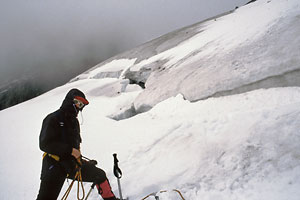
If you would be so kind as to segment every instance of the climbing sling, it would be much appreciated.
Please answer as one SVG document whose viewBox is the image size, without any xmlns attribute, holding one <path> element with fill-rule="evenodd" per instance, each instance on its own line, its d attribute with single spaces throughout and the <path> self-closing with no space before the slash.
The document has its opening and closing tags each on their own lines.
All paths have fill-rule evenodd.
<svg viewBox="0 0 300 200">
<path fill-rule="evenodd" d="M 79 159 L 77 159 L 78 164 L 77 165 L 76 172 L 75 176 L 65 193 L 62 198 L 62 200 L 66 200 L 72 188 L 74 183 L 77 179 L 78 182 L 77 189 L 77 199 L 79 200 L 83 200 L 85 196 L 85 193 L 82 179 L 81 170 L 81 160 Z M 80 199 L 79 194 L 80 186 L 81 185 L 82 192 L 82 196 Z M 90 191 L 89 192 L 90 194 Z"/>
</svg>

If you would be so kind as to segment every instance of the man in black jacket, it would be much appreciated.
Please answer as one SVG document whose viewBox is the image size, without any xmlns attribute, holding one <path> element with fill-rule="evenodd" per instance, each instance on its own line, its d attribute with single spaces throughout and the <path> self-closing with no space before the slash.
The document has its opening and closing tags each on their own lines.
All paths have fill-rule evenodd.
<svg viewBox="0 0 300 200">
<path fill-rule="evenodd" d="M 67 94 L 60 109 L 50 114 L 44 119 L 39 139 L 40 149 L 45 152 L 43 159 L 41 175 L 41 180 L 39 192 L 37 200 L 56 200 L 60 192 L 66 178 L 74 178 L 76 172 L 77 160 L 81 158 L 80 145 L 81 141 L 80 132 L 80 127 L 77 118 L 78 113 L 89 103 L 86 99 L 84 93 L 77 89 L 72 89 Z M 116 198 L 112 192 L 105 173 L 102 169 L 96 167 L 94 163 L 83 161 L 82 160 L 81 171 L 83 181 L 89 182 L 93 182 L 104 200 L 116 200 Z"/>
</svg>

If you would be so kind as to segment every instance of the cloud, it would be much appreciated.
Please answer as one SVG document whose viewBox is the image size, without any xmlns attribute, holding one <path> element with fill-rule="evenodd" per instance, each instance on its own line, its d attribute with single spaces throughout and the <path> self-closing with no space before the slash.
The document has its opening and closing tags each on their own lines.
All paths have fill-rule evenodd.
<svg viewBox="0 0 300 200">
<path fill-rule="evenodd" d="M 0 11 L 0 25 L 0 41 L 1 45 L 0 54 L 0 85 L 10 80 L 24 76 L 40 76 L 43 84 L 54 85 L 60 84 L 107 58 L 171 31 L 197 22 L 206 18 L 233 8 L 238 4 L 243 4 L 248 1 L 233 0 L 224 4 L 222 0 L 207 1 L 191 0 L 128 0 L 124 1 L 116 0 L 89 0 L 85 1 L 79 0 L 12 0 L 2 1 Z"/>
</svg>

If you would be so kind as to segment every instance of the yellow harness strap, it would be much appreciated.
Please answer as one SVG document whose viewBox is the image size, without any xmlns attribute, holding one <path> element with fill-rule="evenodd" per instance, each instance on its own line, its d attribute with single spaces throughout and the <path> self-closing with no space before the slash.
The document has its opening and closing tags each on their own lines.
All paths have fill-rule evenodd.
<svg viewBox="0 0 300 200">
<path fill-rule="evenodd" d="M 43 155 L 43 159 L 46 157 L 44 156 L 48 156 L 47 155 L 57 161 L 61 160 L 60 159 L 60 157 L 56 155 L 50 154 L 45 152 Z"/>
<path fill-rule="evenodd" d="M 60 159 L 60 157 L 56 155 L 51 154 L 44 152 L 42 159 L 43 159 L 47 156 L 51 157 L 52 158 L 57 161 L 61 160 Z M 66 177 L 69 177 L 69 175 L 68 173 Z"/>
</svg>

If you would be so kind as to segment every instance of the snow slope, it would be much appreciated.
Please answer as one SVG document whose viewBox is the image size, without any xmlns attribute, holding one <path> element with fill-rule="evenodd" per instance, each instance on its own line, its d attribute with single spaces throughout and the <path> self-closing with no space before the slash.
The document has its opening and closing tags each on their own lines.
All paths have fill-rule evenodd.
<svg viewBox="0 0 300 200">
<path fill-rule="evenodd" d="M 147 194 L 163 189 L 179 189 L 186 199 L 194 200 L 199 199 L 287 199 L 291 200 L 299 198 L 300 176 L 300 126 L 298 122 L 300 118 L 300 88 L 296 87 L 285 88 L 263 89 L 237 95 L 215 98 L 211 98 L 194 103 L 184 100 L 181 95 L 166 100 L 158 104 L 150 111 L 122 121 L 115 121 L 106 117 L 133 100 L 141 91 L 124 92 L 118 96 L 111 97 L 95 96 L 94 91 L 97 87 L 116 80 L 83 80 L 65 85 L 35 99 L 3 111 L 0 116 L 1 126 L 1 173 L 1 199 L 34 199 L 37 193 L 42 152 L 38 148 L 38 137 L 43 117 L 48 113 L 58 108 L 65 94 L 70 88 L 76 87 L 86 92 L 91 104 L 83 111 L 83 118 L 79 117 L 82 123 L 83 151 L 84 155 L 99 160 L 99 166 L 106 170 L 116 193 L 117 185 L 112 174 L 112 154 L 117 152 L 119 156 L 120 166 L 124 174 L 122 181 L 123 193 L 131 199 L 140 199 Z M 161 193 L 161 199 L 179 199 L 174 193 Z M 94 191 L 90 199 L 99 199 L 98 194 Z M 85 184 L 87 191 L 91 184 Z M 75 199 L 75 188 L 72 194 Z"/>
<path fill-rule="evenodd" d="M 264 11 L 268 13 L 257 31 L 244 28 L 245 35 L 255 38 L 259 43 L 248 45 L 249 51 L 241 51 L 245 63 L 236 62 L 236 71 L 224 63 L 229 62 L 229 57 L 220 57 L 214 54 L 224 47 L 226 52 L 239 51 L 239 40 L 247 43 L 247 39 L 234 35 L 229 38 L 216 37 L 212 40 L 206 38 L 208 48 L 195 52 L 197 38 L 204 37 L 197 34 L 182 42 L 176 40 L 181 34 L 172 39 L 174 46 L 163 42 L 158 46 L 166 48 L 155 56 L 156 60 L 149 54 L 145 54 L 149 65 L 156 67 L 152 62 L 160 64 L 157 70 L 140 70 L 133 75 L 146 82 L 146 90 L 131 84 L 124 78 L 140 63 L 146 63 L 146 58 L 142 60 L 142 51 L 135 57 L 121 57 L 126 54 L 133 54 L 134 50 L 115 57 L 76 78 L 71 82 L 36 98 L 0 112 L 0 132 L 1 136 L 0 173 L 0 199 L 34 199 L 38 193 L 42 153 L 38 147 L 38 138 L 43 118 L 49 113 L 59 108 L 66 93 L 72 88 L 78 88 L 85 92 L 90 103 L 79 117 L 83 142 L 82 151 L 85 156 L 99 160 L 97 165 L 106 171 L 115 192 L 117 194 L 117 183 L 112 173 L 113 153 L 117 153 L 123 173 L 121 181 L 124 195 L 133 200 L 138 200 L 150 193 L 164 190 L 179 189 L 187 200 L 236 200 L 246 199 L 251 200 L 271 199 L 276 200 L 298 200 L 300 195 L 300 109 L 300 87 L 298 87 L 297 70 L 299 66 L 297 43 L 299 36 L 295 35 L 299 21 L 299 2 L 295 0 L 279 0 L 267 1 L 261 0 L 239 9 L 233 13 L 201 25 L 203 29 L 198 34 L 204 34 L 207 26 L 207 30 L 215 29 L 210 33 L 217 35 L 222 28 L 222 24 L 232 23 L 236 20 L 245 20 L 239 23 L 244 26 L 251 24 L 245 14 L 251 11 Z M 227 90 L 232 83 L 237 88 L 245 87 L 245 80 L 257 83 L 253 88 L 211 97 L 207 95 L 203 97 L 197 96 L 207 90 L 195 89 L 211 80 L 217 80 L 216 72 L 223 82 L 209 85 L 209 92 L 216 91 L 223 87 Z M 276 32 L 270 41 L 265 33 L 263 27 L 274 27 L 274 23 L 280 28 L 286 28 L 285 24 L 295 24 L 294 28 L 284 29 L 286 44 Z M 151 110 L 128 118 L 126 112 L 138 103 L 151 105 Z M 195 76 L 205 72 L 204 78 L 200 80 L 186 78 L 184 90 L 179 87 L 175 90 L 175 84 L 183 80 L 181 74 L 185 69 Z M 206 59 L 214 57 L 215 67 L 197 67 L 204 72 L 190 70 L 191 65 L 186 63 L 199 63 L 210 64 Z M 157 194 L 164 200 L 176 200 L 180 197 L 174 192 Z M 273 80 L 271 74 L 277 74 L 279 79 L 288 78 L 293 84 L 283 85 L 283 81 Z M 250 47 L 265 53 L 269 56 L 251 57 L 254 53 Z M 263 88 L 266 84 L 259 85 L 261 77 L 269 77 L 267 90 Z M 197 97 L 190 102 L 187 94 L 188 89 L 194 92 Z M 94 191 L 89 199 L 99 199 L 98 192 Z M 277 49 L 278 54 L 273 54 L 278 44 L 285 49 Z M 76 193 L 74 187 L 70 199 L 75 199 Z M 159 73 L 159 67 L 164 68 L 168 73 Z M 191 44 L 191 49 L 182 47 L 187 44 Z M 89 190 L 90 184 L 86 182 L 85 187 Z M 69 186 L 66 181 L 63 191 Z M 185 55 L 186 60 L 178 57 Z M 273 49 L 265 52 L 265 48 Z M 115 121 L 115 117 L 123 120 Z M 272 43 L 276 38 L 276 45 Z M 146 44 L 151 47 L 152 42 Z M 226 80 L 234 82 L 229 84 Z M 200 57 L 205 54 L 205 58 Z"/>
<path fill-rule="evenodd" d="M 86 73 L 92 74 L 107 63 L 126 58 L 136 59 L 132 66 L 124 65 L 123 76 L 132 80 L 145 83 L 146 88 L 133 103 L 137 112 L 147 111 L 157 103 L 181 92 L 187 100 L 194 101 L 214 96 L 220 96 L 239 93 L 261 88 L 288 86 L 300 86 L 300 20 L 299 16 L 300 10 L 300 2 L 296 0 L 260 0 L 240 8 L 229 14 L 200 23 L 177 31 L 161 37 L 123 54 L 117 56 L 99 65 Z M 83 78 L 80 76 L 75 79 Z"/>
</svg>

